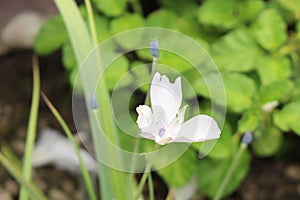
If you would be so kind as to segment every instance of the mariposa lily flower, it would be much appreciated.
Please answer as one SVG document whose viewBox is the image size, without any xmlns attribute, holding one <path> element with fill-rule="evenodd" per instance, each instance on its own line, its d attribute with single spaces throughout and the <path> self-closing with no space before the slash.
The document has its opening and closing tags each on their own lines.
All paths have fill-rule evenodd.
<svg viewBox="0 0 300 200">
<path fill-rule="evenodd" d="M 212 117 L 205 115 L 196 115 L 184 123 L 184 115 L 187 106 L 184 106 L 180 109 L 182 98 L 181 77 L 177 77 L 174 83 L 170 83 L 168 77 L 157 72 L 155 74 L 151 83 L 150 92 L 151 108 L 146 105 L 141 105 L 136 108 L 138 114 L 137 123 L 141 131 L 140 136 L 153 140 L 160 145 L 164 145 L 173 142 L 185 142 L 189 143 L 194 142 L 199 142 L 208 140 L 217 139 L 220 137 L 220 130 L 216 122 Z"/>
</svg>

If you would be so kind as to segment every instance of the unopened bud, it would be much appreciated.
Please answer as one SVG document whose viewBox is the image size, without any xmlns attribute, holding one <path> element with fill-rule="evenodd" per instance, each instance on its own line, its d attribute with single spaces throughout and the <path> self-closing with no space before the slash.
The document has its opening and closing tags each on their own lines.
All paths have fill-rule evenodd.
<svg viewBox="0 0 300 200">
<path fill-rule="evenodd" d="M 157 59 L 159 56 L 159 51 L 158 53 L 159 49 L 159 41 L 157 39 L 153 39 L 153 41 L 152 39 L 149 45 L 150 53 L 153 57 Z"/>
<path fill-rule="evenodd" d="M 242 142 L 243 143 L 249 145 L 252 141 L 253 137 L 251 132 L 247 132 L 243 135 Z"/>
</svg>

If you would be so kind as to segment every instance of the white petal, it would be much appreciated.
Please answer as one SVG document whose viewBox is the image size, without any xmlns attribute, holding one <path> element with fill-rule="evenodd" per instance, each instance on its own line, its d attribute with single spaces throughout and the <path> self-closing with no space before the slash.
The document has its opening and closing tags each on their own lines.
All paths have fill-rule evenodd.
<svg viewBox="0 0 300 200">
<path fill-rule="evenodd" d="M 150 107 L 146 105 L 141 105 L 137 107 L 136 110 L 138 114 L 137 123 L 139 128 L 142 129 L 150 126 L 152 122 L 152 112 Z"/>
<path fill-rule="evenodd" d="M 165 110 L 167 122 L 170 123 L 173 119 L 178 111 L 182 101 L 182 99 L 181 76 L 176 79 L 174 84 L 170 83 L 169 79 L 164 75 L 165 76 L 161 76 L 157 71 L 154 76 L 151 84 L 150 95 L 151 102 L 152 108 L 155 106 L 159 106 L 163 108 Z"/>
<path fill-rule="evenodd" d="M 218 139 L 220 136 L 221 131 L 220 130 L 215 120 L 212 118 L 206 115 L 197 115 L 186 122 L 182 124 L 182 125 L 179 131 L 174 140 L 174 142 L 199 142 L 209 140 Z"/>
<path fill-rule="evenodd" d="M 145 127 L 138 127 L 142 130 L 141 131 L 140 135 L 145 138 L 152 139 L 156 138 L 155 137 L 158 133 L 161 128 L 166 126 L 167 125 L 166 120 L 166 115 L 163 109 L 159 106 L 155 106 L 151 109 L 153 110 L 152 118 L 152 122 L 149 126 Z M 137 123 L 139 123 L 138 121 Z"/>
</svg>

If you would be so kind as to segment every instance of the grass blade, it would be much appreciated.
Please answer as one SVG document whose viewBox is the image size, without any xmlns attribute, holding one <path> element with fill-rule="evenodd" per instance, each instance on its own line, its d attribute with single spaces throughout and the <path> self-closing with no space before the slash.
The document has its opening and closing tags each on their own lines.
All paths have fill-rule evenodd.
<svg viewBox="0 0 300 200">
<path fill-rule="evenodd" d="M 84 182 L 86 186 L 89 197 L 90 200 L 96 200 L 96 196 L 89 173 L 83 161 L 82 157 L 80 153 L 80 149 L 77 144 L 76 141 L 67 125 L 59 113 L 47 97 L 43 92 L 41 94 L 43 99 L 52 113 L 60 124 L 63 129 L 68 137 L 72 144 L 79 161 L 81 170 L 83 176 Z"/>
<path fill-rule="evenodd" d="M 40 80 L 38 62 L 36 57 L 33 57 L 33 90 L 31 106 L 29 120 L 28 124 L 26 142 L 24 159 L 23 168 L 23 175 L 26 180 L 30 182 L 31 181 L 32 171 L 32 156 L 34 145 L 35 138 L 36 134 L 36 130 L 38 114 L 39 101 L 40 85 Z M 27 191 L 22 185 L 19 199 L 22 200 L 27 200 L 28 198 Z"/>
<path fill-rule="evenodd" d="M 29 197 L 30 195 L 30 198 L 38 200 L 47 200 L 47 198 L 41 191 L 25 178 L 19 170 L 5 157 L 0 152 L 0 164 L 17 180 L 24 190 Z"/>
</svg>

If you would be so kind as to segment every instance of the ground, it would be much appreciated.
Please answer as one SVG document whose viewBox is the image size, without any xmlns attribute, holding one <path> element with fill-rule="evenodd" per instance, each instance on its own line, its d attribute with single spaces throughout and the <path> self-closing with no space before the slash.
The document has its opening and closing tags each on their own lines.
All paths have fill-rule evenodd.
<svg viewBox="0 0 300 200">
<path fill-rule="evenodd" d="M 32 89 L 32 73 L 31 58 L 34 52 L 27 50 L 18 50 L 9 53 L 0 57 L 0 148 L 8 145 L 15 154 L 20 158 L 22 157 L 25 144 L 26 131 L 29 112 Z M 288 149 L 276 158 L 258 158 L 254 156 L 252 162 L 249 174 L 240 187 L 236 192 L 226 199 L 243 199 L 247 200 L 262 199 L 300 199 L 300 158 L 299 149 L 300 141 L 299 137 L 292 133 L 285 134 L 285 142 L 294 148 Z M 67 80 L 67 76 L 61 64 L 60 52 L 58 52 L 53 55 L 40 58 L 41 87 L 58 109 L 74 132 L 75 131 L 72 119 L 71 106 L 71 89 Z M 34 180 L 39 186 L 44 191 L 49 195 L 50 199 L 56 200 L 81 199 L 77 176 L 58 170 L 51 166 L 48 166 L 34 170 Z M 17 184 L 1 166 L 0 169 L 0 200 L 17 199 L 19 186 Z M 39 131 L 43 126 L 50 126 L 60 130 L 60 127 L 43 102 L 41 100 L 40 107 L 38 127 Z M 163 181 L 156 176 L 154 177 L 157 199 L 164 199 L 166 194 L 166 187 L 162 187 Z"/>
</svg>

